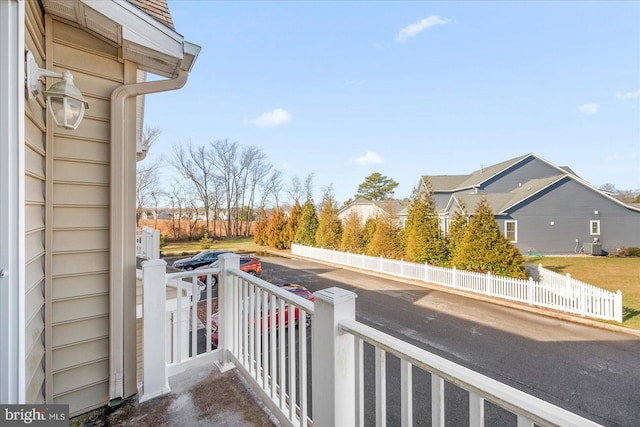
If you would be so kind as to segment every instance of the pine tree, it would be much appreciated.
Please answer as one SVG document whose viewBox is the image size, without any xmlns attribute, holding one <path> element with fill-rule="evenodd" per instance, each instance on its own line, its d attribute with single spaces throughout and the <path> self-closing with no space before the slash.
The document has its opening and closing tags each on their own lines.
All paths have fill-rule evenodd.
<svg viewBox="0 0 640 427">
<path fill-rule="evenodd" d="M 398 249 L 400 237 L 400 230 L 391 217 L 384 215 L 377 218 L 375 230 L 366 248 L 366 253 L 371 256 L 381 256 L 390 259 L 399 259 L 401 255 Z"/>
<path fill-rule="evenodd" d="M 267 226 L 268 228 L 268 220 L 265 209 L 263 208 L 260 209 L 259 218 L 254 233 L 254 242 L 259 245 L 266 246 L 268 245 Z"/>
<path fill-rule="evenodd" d="M 340 251 L 347 251 L 353 253 L 361 253 L 363 248 L 363 226 L 359 215 L 356 211 L 352 211 L 347 216 L 344 222 L 340 247 Z"/>
<path fill-rule="evenodd" d="M 283 231 L 286 226 L 286 219 L 282 210 L 283 209 L 275 209 L 272 213 L 269 219 L 267 230 L 268 240 L 268 245 L 280 249 L 285 249 L 287 246 L 283 239 L 284 234 Z"/>
<path fill-rule="evenodd" d="M 310 246 L 316 246 L 315 236 L 318 228 L 318 218 L 315 206 L 311 200 L 307 200 L 302 207 L 302 213 L 297 231 L 296 232 L 295 241 L 301 245 Z"/>
<path fill-rule="evenodd" d="M 342 224 L 338 217 L 338 211 L 337 204 L 331 193 L 327 193 L 324 198 L 321 211 L 318 220 L 318 227 L 315 238 L 317 247 L 328 249 L 338 249 L 340 244 L 342 231 Z"/>
<path fill-rule="evenodd" d="M 446 263 L 447 253 L 446 241 L 440 230 L 439 219 L 435 206 L 435 202 L 433 198 L 433 191 L 430 183 L 426 181 L 424 186 L 419 190 L 415 190 L 403 232 L 406 247 L 404 252 L 405 256 L 408 261 L 422 263 L 426 262 L 436 265 L 443 265 Z"/>
<path fill-rule="evenodd" d="M 524 266 L 524 259 L 517 249 L 502 235 L 486 198 L 482 198 L 477 207 L 466 228 L 462 239 L 451 262 L 457 268 L 471 271 L 482 272 L 490 271 L 494 274 L 518 278 L 527 278 Z"/>
<path fill-rule="evenodd" d="M 282 239 L 286 244 L 286 248 L 291 248 L 291 243 L 295 241 L 296 234 L 301 220 L 302 210 L 300 204 L 296 200 L 295 204 L 291 210 L 289 217 L 286 220 L 286 224 L 283 233 Z"/>
<path fill-rule="evenodd" d="M 366 177 L 364 182 L 359 185 L 356 195 L 372 201 L 383 200 L 392 196 L 395 189 L 399 184 L 392 179 L 377 172 L 376 172 Z"/>
<path fill-rule="evenodd" d="M 449 227 L 448 244 L 449 261 L 451 261 L 455 256 L 458 247 L 462 241 L 467 224 L 468 218 L 466 207 L 463 202 L 459 202 L 459 208 L 454 213 Z"/>
</svg>

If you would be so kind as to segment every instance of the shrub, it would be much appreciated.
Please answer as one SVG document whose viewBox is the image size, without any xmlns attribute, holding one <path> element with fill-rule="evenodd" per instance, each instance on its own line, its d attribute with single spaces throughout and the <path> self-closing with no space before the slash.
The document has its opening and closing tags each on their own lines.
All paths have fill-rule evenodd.
<svg viewBox="0 0 640 427">
<path fill-rule="evenodd" d="M 626 248 L 627 255 L 629 256 L 640 257 L 640 248 L 638 247 L 628 247 L 630 248 Z"/>
<path fill-rule="evenodd" d="M 208 249 L 210 248 L 212 244 L 212 240 L 209 236 L 208 233 L 205 232 L 205 233 L 201 239 L 200 241 L 200 245 L 202 249 Z"/>
</svg>

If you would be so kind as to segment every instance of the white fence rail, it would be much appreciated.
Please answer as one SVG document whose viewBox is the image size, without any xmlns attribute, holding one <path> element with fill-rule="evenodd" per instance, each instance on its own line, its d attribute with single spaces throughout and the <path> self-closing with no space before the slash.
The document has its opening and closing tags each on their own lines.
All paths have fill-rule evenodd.
<svg viewBox="0 0 640 427">
<path fill-rule="evenodd" d="M 143 258 L 148 260 L 160 258 L 160 231 L 147 226 L 144 226 L 136 231 L 136 257 Z"/>
<path fill-rule="evenodd" d="M 568 274 L 564 276 L 545 269 L 539 266 L 540 281 L 517 279 L 499 276 L 488 273 L 479 273 L 433 266 L 428 264 L 419 264 L 349 253 L 310 247 L 294 244 L 291 250 L 292 254 L 329 262 L 383 273 L 391 275 L 419 280 L 426 282 L 485 295 L 581 315 L 599 319 L 616 321 L 622 323 L 623 317 L 622 295 L 620 291 L 612 292 L 575 280 Z"/>
<path fill-rule="evenodd" d="M 427 372 L 431 378 L 431 402 L 432 426 L 445 426 L 445 401 L 450 391 L 445 392 L 445 381 L 468 392 L 468 420 L 471 427 L 485 424 L 484 402 L 488 401 L 516 415 L 518 426 L 597 426 L 593 422 L 357 322 L 355 318 L 355 294 L 337 287 L 314 292 L 315 304 L 240 270 L 238 254 L 220 255 L 220 268 L 165 275 L 166 265 L 162 259 L 143 262 L 144 376 L 141 401 L 169 393 L 168 377 L 195 363 L 216 361 L 224 369 L 236 367 L 281 423 L 287 426 L 365 426 L 365 393 L 375 393 L 375 425 L 384 426 L 387 421 L 386 379 L 388 372 L 386 355 L 391 354 L 400 359 L 402 426 L 413 425 L 413 368 Z M 214 298 L 211 286 L 203 291 L 196 275 L 219 273 L 218 290 L 219 315 L 218 334 L 218 349 L 212 351 L 211 302 Z M 165 309 L 171 297 L 176 299 L 175 328 L 165 321 Z M 364 345 L 373 347 L 375 352 L 374 369 L 364 366 Z M 199 324 L 197 312 L 202 301 L 207 304 L 205 325 Z M 292 314 L 297 310 L 301 325 L 285 321 L 284 313 Z M 206 334 L 204 349 L 196 345 L 199 330 Z M 366 380 L 376 391 L 363 389 L 367 374 L 375 376 Z M 303 324 L 308 313 L 312 319 L 310 332 Z M 164 352 L 167 358 L 156 357 Z"/>
</svg>

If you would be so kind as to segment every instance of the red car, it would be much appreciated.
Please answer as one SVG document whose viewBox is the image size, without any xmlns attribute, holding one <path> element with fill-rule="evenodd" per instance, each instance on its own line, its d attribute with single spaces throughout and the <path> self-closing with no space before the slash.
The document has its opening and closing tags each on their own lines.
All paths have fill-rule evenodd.
<svg viewBox="0 0 640 427">
<path fill-rule="evenodd" d="M 240 256 L 240 269 L 245 272 L 246 272 L 255 276 L 259 276 L 262 272 L 262 268 L 260 260 L 254 256 Z M 217 260 L 211 264 L 206 266 L 198 267 L 196 270 L 211 268 L 219 268 L 219 261 Z M 208 275 L 197 276 L 199 281 L 206 285 Z M 215 286 L 218 281 L 218 274 L 214 274 L 213 285 Z"/>
<path fill-rule="evenodd" d="M 295 294 L 312 302 L 314 301 L 314 295 L 302 286 L 295 284 L 283 284 L 277 286 Z M 218 344 L 218 331 L 219 313 L 217 312 L 211 316 L 212 330 L 212 343 L 216 348 Z M 286 304 L 284 312 L 284 325 L 287 326 L 289 321 L 289 304 Z M 297 327 L 299 318 L 299 310 L 297 307 L 294 311 L 294 320 Z M 306 313 L 305 326 L 308 327 L 311 325 L 311 317 L 310 313 Z M 270 328 L 270 310 L 267 310 L 267 316 L 266 320 L 267 328 Z M 279 321 L 279 309 L 276 309 L 276 325 Z"/>
</svg>

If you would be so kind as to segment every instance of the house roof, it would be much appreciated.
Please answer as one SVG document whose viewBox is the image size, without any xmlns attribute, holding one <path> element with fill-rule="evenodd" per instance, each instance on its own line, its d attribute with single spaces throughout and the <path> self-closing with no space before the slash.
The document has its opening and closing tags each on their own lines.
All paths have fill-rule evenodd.
<svg viewBox="0 0 640 427">
<path fill-rule="evenodd" d="M 155 19 L 159 22 L 173 30 L 175 30 L 172 18 L 166 0 L 127 0 L 127 1 L 143 11 L 147 14 Z"/>
<path fill-rule="evenodd" d="M 184 37 L 176 32 L 165 0 L 133 0 L 127 1 L 105 0 L 96 1 L 92 0 L 41 0 L 44 10 L 48 13 L 74 23 L 84 29 L 119 47 L 120 59 L 132 61 L 137 64 L 139 69 L 164 77 L 176 78 L 181 70 L 189 72 L 195 62 L 200 51 L 200 47 L 184 40 Z"/>
<path fill-rule="evenodd" d="M 348 205 L 344 206 L 339 210 L 338 214 L 340 214 L 347 210 L 351 207 L 355 205 L 372 205 L 394 216 L 401 215 L 407 208 L 410 202 L 406 200 L 389 199 L 377 201 L 372 201 L 362 197 L 358 197 Z"/>
<path fill-rule="evenodd" d="M 598 193 L 616 203 L 636 211 L 640 211 L 640 204 L 627 204 L 601 191 L 574 175 L 568 173 L 548 177 L 530 180 L 511 191 L 507 193 L 473 193 L 459 192 L 454 194 L 451 198 L 445 210 L 450 210 L 451 204 L 455 202 L 459 205 L 463 202 L 468 213 L 473 213 L 477 205 L 483 197 L 487 200 L 494 214 L 499 215 L 505 214 L 511 209 L 537 194 L 543 191 L 550 186 L 564 179 L 571 179 L 593 191 Z"/>
<path fill-rule="evenodd" d="M 478 187 L 485 182 L 506 170 L 531 157 L 536 158 L 557 169 L 560 174 L 568 174 L 577 176 L 568 166 L 559 167 L 543 159 L 539 156 L 533 153 L 529 153 L 491 166 L 481 168 L 467 175 L 448 175 L 422 176 L 423 183 L 427 178 L 431 183 L 432 187 L 435 192 L 452 192 L 461 191 Z"/>
</svg>

